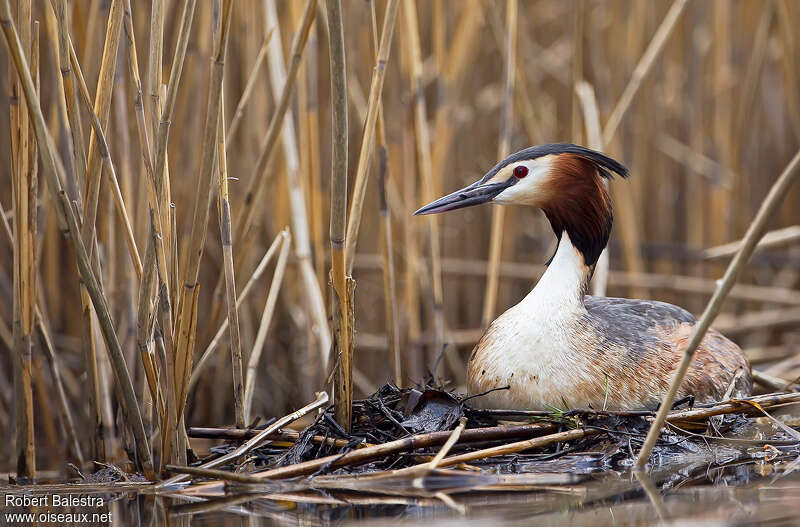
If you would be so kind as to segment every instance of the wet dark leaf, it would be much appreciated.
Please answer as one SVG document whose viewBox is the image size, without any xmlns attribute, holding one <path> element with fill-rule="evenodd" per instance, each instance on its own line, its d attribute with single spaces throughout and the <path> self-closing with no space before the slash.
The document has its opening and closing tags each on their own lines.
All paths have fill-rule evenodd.
<svg viewBox="0 0 800 527">
<path fill-rule="evenodd" d="M 415 405 L 407 409 L 406 414 L 410 416 L 400 424 L 416 433 L 426 433 L 451 429 L 463 414 L 462 406 L 456 398 L 446 392 L 435 390 L 426 390 L 416 401 Z"/>
</svg>

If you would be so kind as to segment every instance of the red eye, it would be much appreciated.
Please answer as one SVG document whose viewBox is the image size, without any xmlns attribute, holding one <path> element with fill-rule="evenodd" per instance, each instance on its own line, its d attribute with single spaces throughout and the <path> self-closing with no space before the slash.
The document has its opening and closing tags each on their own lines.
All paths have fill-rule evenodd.
<svg viewBox="0 0 800 527">
<path fill-rule="evenodd" d="M 528 169 L 527 167 L 523 165 L 518 165 L 520 166 L 515 167 L 513 173 L 516 178 L 521 179 L 525 177 L 528 173 Z"/>
</svg>

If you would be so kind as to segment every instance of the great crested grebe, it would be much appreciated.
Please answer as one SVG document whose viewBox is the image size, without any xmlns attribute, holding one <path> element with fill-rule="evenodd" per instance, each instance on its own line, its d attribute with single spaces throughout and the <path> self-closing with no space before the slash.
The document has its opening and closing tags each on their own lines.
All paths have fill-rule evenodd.
<svg viewBox="0 0 800 527">
<path fill-rule="evenodd" d="M 586 292 L 597 260 L 608 242 L 612 224 L 612 202 L 602 178 L 610 179 L 614 173 L 627 178 L 628 170 L 616 161 L 596 151 L 569 143 L 533 146 L 503 159 L 476 183 L 422 207 L 415 214 L 433 214 L 484 203 L 519 204 L 537 207 L 544 212 L 558 239 L 557 249 L 541 279 L 525 298 L 493 321 L 473 350 L 467 368 L 470 394 L 490 392 L 479 398 L 485 406 L 519 409 L 583 408 L 636 409 L 656 407 L 667 390 L 674 370 L 678 365 L 697 319 L 684 309 L 664 302 L 588 296 Z M 711 329 L 702 341 L 679 392 L 678 397 L 693 396 L 698 403 L 749 394 L 752 387 L 750 364 L 739 347 L 721 334 Z"/>
</svg>

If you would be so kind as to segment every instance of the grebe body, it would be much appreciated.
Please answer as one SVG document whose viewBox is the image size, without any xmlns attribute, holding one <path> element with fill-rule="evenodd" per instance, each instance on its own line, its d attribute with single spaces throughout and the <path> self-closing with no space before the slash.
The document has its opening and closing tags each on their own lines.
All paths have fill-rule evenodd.
<svg viewBox="0 0 800 527">
<path fill-rule="evenodd" d="M 470 394 L 486 394 L 474 400 L 487 407 L 519 409 L 629 409 L 656 408 L 666 391 L 697 320 L 686 310 L 663 302 L 588 296 L 587 292 L 594 266 L 609 238 L 612 222 L 611 200 L 601 178 L 611 178 L 611 172 L 627 177 L 626 167 L 600 153 L 572 144 L 552 144 L 529 148 L 506 158 L 476 183 L 423 207 L 416 214 L 436 213 L 486 202 L 533 205 L 543 210 L 559 240 L 557 250 L 537 285 L 520 303 L 507 310 L 490 325 L 474 349 L 466 368 Z M 703 338 L 679 394 L 703 402 L 750 394 L 752 386 L 750 365 L 738 346 L 712 329 Z"/>
</svg>

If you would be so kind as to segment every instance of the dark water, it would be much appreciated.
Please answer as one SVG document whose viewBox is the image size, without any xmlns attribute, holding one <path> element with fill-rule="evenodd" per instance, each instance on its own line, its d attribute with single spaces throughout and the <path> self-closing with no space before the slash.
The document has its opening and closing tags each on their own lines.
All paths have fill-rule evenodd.
<svg viewBox="0 0 800 527">
<path fill-rule="evenodd" d="M 662 479 L 659 491 L 652 480 L 641 481 L 630 474 L 588 476 L 579 483 L 517 491 L 483 491 L 477 488 L 458 488 L 458 482 L 426 482 L 414 491 L 410 485 L 396 487 L 397 494 L 308 490 L 293 492 L 244 493 L 241 488 L 215 490 L 205 495 L 154 495 L 147 488 L 62 485 L 29 487 L 0 487 L 0 525 L 111 525 L 134 526 L 187 525 L 338 525 L 356 523 L 367 525 L 523 525 L 534 521 L 539 525 L 632 525 L 667 523 L 686 525 L 800 525 L 800 463 L 795 463 L 797 472 L 761 474 L 773 470 L 765 464 L 734 464 L 729 465 L 670 472 L 682 476 Z M 435 489 L 449 487 L 445 495 L 437 495 Z M 783 471 L 792 469 L 791 462 L 782 466 Z M 34 515 L 21 518 L 13 514 Z"/>
</svg>

